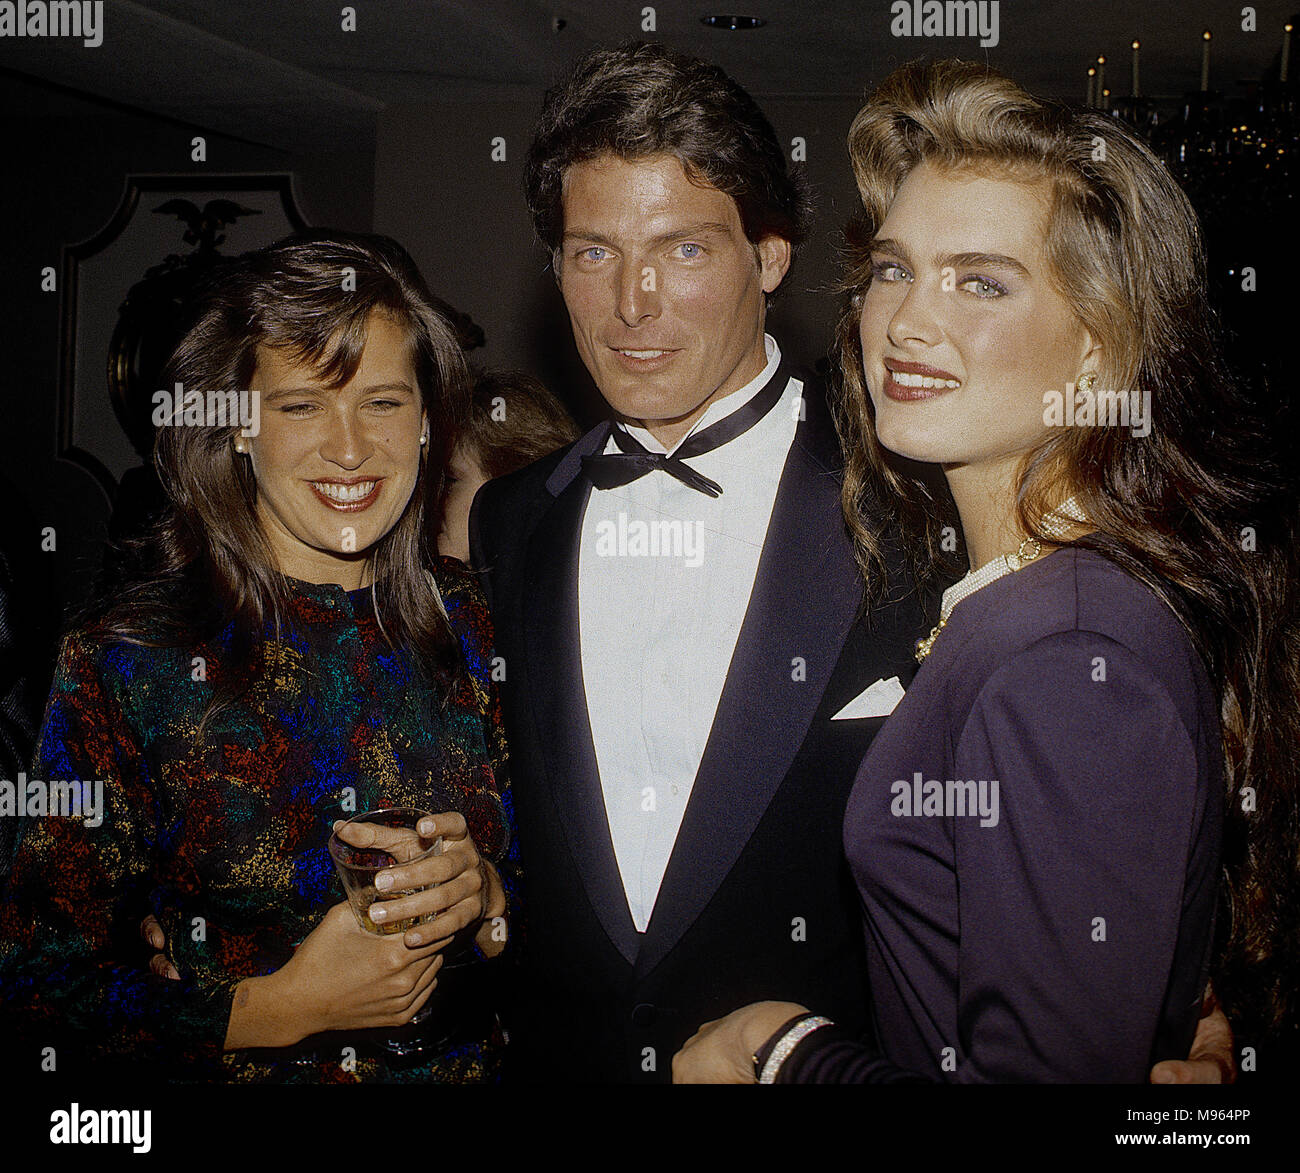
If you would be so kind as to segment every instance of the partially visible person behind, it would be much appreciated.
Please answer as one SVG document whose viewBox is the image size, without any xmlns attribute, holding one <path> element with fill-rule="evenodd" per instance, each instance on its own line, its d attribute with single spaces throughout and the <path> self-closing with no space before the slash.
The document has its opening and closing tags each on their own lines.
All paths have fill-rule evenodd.
<svg viewBox="0 0 1300 1173">
<path fill-rule="evenodd" d="M 471 398 L 469 416 L 451 454 L 437 542 L 439 554 L 470 563 L 469 514 L 476 492 L 486 482 L 521 468 L 576 440 L 581 432 L 558 398 L 538 379 L 520 370 L 471 370 Z"/>
<path fill-rule="evenodd" d="M 463 420 L 466 380 L 461 351 L 407 253 L 387 237 L 318 232 L 288 239 L 227 266 L 204 292 L 204 308 L 170 360 L 164 382 L 215 406 L 215 395 L 247 390 L 244 418 L 175 416 L 159 433 L 154 457 L 171 506 L 64 641 L 35 756 L 34 777 L 77 796 L 77 807 L 19 820 L 0 912 L 0 999 L 17 1036 L 32 1047 L 60 1042 L 60 1073 L 85 1060 L 129 1066 L 154 1078 L 237 1082 L 482 1081 L 496 1076 L 505 1042 L 491 1009 L 474 992 L 487 988 L 486 958 L 503 952 L 515 860 L 499 707 L 487 670 L 494 650 L 486 607 L 464 567 L 429 555 L 424 503 L 439 496 L 449 442 Z M 390 806 L 426 810 L 421 836 L 443 838 L 443 853 L 390 870 L 397 898 L 374 901 L 370 921 L 432 917 L 402 933 L 363 932 L 341 892 L 326 846 L 334 824 L 355 814 Z M 408 1025 L 438 986 L 460 986 L 454 1045 L 396 1062 L 375 1033 Z M 116 962 L 116 932 L 132 931 L 143 906 L 159 918 L 176 982 Z M 466 960 L 454 984 L 443 961 L 453 943 Z"/>
</svg>

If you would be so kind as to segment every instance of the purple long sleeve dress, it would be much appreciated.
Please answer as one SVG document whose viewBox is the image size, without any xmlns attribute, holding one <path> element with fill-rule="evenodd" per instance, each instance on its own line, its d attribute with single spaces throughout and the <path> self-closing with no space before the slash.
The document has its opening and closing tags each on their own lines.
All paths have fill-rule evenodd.
<svg viewBox="0 0 1300 1173">
<path fill-rule="evenodd" d="M 993 582 L 961 602 L 863 762 L 846 810 L 844 844 L 862 900 L 878 1044 L 869 1045 L 828 1026 L 807 1036 L 781 1068 L 780 1082 L 880 1082 L 913 1076 L 951 1082 L 1144 1082 L 1153 1061 L 1187 1056 L 1207 978 L 1214 921 L 1223 801 L 1218 705 L 1203 663 L 1173 613 L 1138 581 L 1095 552 L 1066 549 Z"/>
</svg>

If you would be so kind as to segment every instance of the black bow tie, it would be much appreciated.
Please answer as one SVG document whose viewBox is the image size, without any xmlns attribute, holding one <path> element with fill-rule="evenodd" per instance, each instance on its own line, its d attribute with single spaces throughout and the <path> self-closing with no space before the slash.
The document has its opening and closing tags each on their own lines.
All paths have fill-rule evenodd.
<svg viewBox="0 0 1300 1173">
<path fill-rule="evenodd" d="M 719 448 L 750 429 L 770 411 L 779 400 L 789 380 L 784 364 L 780 364 L 774 376 L 764 388 L 736 411 L 692 436 L 671 455 L 651 452 L 621 427 L 614 425 L 611 435 L 620 452 L 582 457 L 582 470 L 598 489 L 607 489 L 624 486 L 659 468 L 686 485 L 711 497 L 722 495 L 722 487 L 685 463 L 685 459 L 699 456 Z"/>
</svg>

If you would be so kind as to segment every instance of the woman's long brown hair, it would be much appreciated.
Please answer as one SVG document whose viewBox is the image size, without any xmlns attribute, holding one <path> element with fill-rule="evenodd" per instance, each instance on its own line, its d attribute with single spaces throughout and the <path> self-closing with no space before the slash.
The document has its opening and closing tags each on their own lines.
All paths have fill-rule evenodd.
<svg viewBox="0 0 1300 1173">
<path fill-rule="evenodd" d="M 430 431 L 410 500 L 394 527 L 373 547 L 369 558 L 377 618 L 390 643 L 414 651 L 418 665 L 445 690 L 459 673 L 458 647 L 430 578 L 424 509 L 441 497 L 450 444 L 463 424 L 469 398 L 464 360 L 450 324 L 438 313 L 421 276 L 407 253 L 395 241 L 379 236 L 320 231 L 298 235 L 235 259 L 218 270 L 198 296 L 198 313 L 164 370 L 164 387 L 182 386 L 186 395 L 245 391 L 251 387 L 259 346 L 278 348 L 313 369 L 327 386 L 343 386 L 359 368 L 372 314 L 386 315 L 404 329 Z M 204 725 L 232 701 L 251 679 L 268 625 L 278 635 L 288 618 L 291 590 L 257 521 L 255 479 L 248 460 L 232 449 L 239 422 L 224 426 L 164 426 L 158 432 L 153 460 L 171 505 L 148 532 L 125 543 L 113 579 L 104 582 L 82 621 L 93 638 L 155 646 L 186 646 L 215 636 L 231 624 L 233 672 L 223 672 Z"/>
<path fill-rule="evenodd" d="M 1296 487 L 1283 472 L 1258 410 L 1242 395 L 1225 368 L 1205 288 L 1205 262 L 1197 215 L 1164 166 L 1139 137 L 1112 118 L 1040 102 L 1009 80 L 973 62 L 947 61 L 905 65 L 876 89 L 851 126 L 849 147 L 864 214 L 850 229 L 849 302 L 839 324 L 837 416 L 846 447 L 845 514 L 869 588 L 883 582 L 883 549 L 898 540 L 911 555 L 918 584 L 931 590 L 954 570 L 943 530 L 959 525 L 949 496 L 878 443 L 864 372 L 858 323 L 871 269 L 867 249 L 904 178 L 921 162 L 1051 186 L 1047 245 L 1057 288 L 1104 350 L 1099 385 L 1151 395 L 1151 434 L 1139 438 L 1123 427 L 1057 427 L 1025 457 L 1018 479 L 1018 517 L 1024 532 L 1045 542 L 1044 517 L 1072 495 L 1096 530 L 1070 544 L 1099 551 L 1149 587 L 1175 612 L 1204 661 L 1219 695 L 1227 782 L 1224 854 L 1226 903 L 1214 986 L 1242 1041 L 1281 1040 L 1294 1047 L 1300 1026 L 1300 641 L 1297 630 Z"/>
</svg>

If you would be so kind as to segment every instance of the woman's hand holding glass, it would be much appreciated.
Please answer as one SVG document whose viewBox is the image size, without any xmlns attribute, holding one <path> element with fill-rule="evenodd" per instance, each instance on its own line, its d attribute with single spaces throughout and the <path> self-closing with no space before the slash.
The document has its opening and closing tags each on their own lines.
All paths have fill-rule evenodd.
<svg viewBox="0 0 1300 1173">
<path fill-rule="evenodd" d="M 504 948 L 505 892 L 494 866 L 479 854 L 462 815 L 454 811 L 425 816 L 418 822 L 419 839 L 427 843 L 441 837 L 441 854 L 419 852 L 412 861 L 386 868 L 375 877 L 376 898 L 366 913 L 380 931 L 368 933 L 358 926 L 358 915 L 347 900 L 332 907 L 283 968 L 272 974 L 243 981 L 237 989 L 225 1049 L 291 1045 L 312 1034 L 327 1031 L 399 1027 L 413 1021 L 433 992 L 444 949 L 458 933 L 477 925 L 474 941 L 487 957 Z M 369 822 L 336 822 L 335 834 L 354 848 L 388 852 L 399 859 L 409 855 L 410 830 L 396 830 Z M 383 934 L 383 924 L 414 919 L 416 923 L 401 934 Z M 403 893 L 388 899 L 384 892 Z"/>
<path fill-rule="evenodd" d="M 457 933 L 475 926 L 474 942 L 485 956 L 494 956 L 504 948 L 506 900 L 501 880 L 492 863 L 479 854 L 462 815 L 452 811 L 426 816 L 417 827 L 422 839 L 442 838 L 442 853 L 386 869 L 375 878 L 380 899 L 370 906 L 369 914 L 377 925 L 397 920 L 433 918 L 408 929 L 402 939 L 412 949 L 430 946 L 442 950 Z M 336 825 L 336 832 L 354 847 L 386 847 L 379 839 L 390 832 L 370 824 L 350 823 Z M 390 891 L 409 893 L 388 899 L 383 894 Z"/>
<path fill-rule="evenodd" d="M 417 809 L 395 808 L 369 812 L 335 824 L 328 849 L 350 899 L 334 907 L 297 948 L 291 960 L 275 974 L 241 983 L 237 990 L 225 1047 L 286 1046 L 319 1032 L 397 1028 L 423 1021 L 448 944 L 458 932 L 484 920 L 492 902 L 491 879 L 459 813 L 436 817 Z M 413 1049 L 418 1043 L 392 1035 L 391 1046 Z"/>
<path fill-rule="evenodd" d="M 331 906 L 319 925 L 299 944 L 292 958 L 275 973 L 242 981 L 236 990 L 224 1049 L 230 1050 L 252 1047 L 289 1046 L 310 1035 L 325 1031 L 398 1027 L 410 1022 L 425 1004 L 436 985 L 436 975 L 442 963 L 441 944 L 412 948 L 402 937 L 367 933 L 359 928 L 348 901 Z"/>
</svg>

